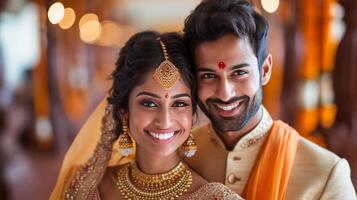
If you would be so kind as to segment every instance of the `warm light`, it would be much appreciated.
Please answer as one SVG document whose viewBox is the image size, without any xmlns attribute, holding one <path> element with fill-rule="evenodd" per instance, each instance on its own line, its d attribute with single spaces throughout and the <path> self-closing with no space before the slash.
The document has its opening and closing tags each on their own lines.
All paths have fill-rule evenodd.
<svg viewBox="0 0 357 200">
<path fill-rule="evenodd" d="M 279 5 L 279 0 L 261 0 L 262 8 L 263 6 L 264 10 L 270 13 L 272 13 L 276 11 L 278 9 Z"/>
<path fill-rule="evenodd" d="M 98 39 L 101 34 L 101 25 L 99 21 L 94 20 L 90 20 L 86 22 L 80 27 L 80 37 L 84 42 L 89 43 L 93 43 Z"/>
<path fill-rule="evenodd" d="M 80 30 L 82 26 L 83 25 L 87 22 L 92 20 L 95 21 L 99 21 L 98 17 L 97 15 L 92 13 L 88 13 L 88 14 L 83 15 L 80 20 L 79 22 L 79 26 Z"/>
<path fill-rule="evenodd" d="M 60 22 L 63 19 L 64 15 L 64 7 L 62 3 L 58 2 L 57 2 L 53 4 L 52 4 L 49 9 L 48 12 L 48 16 L 49 20 L 52 24 L 56 24 Z"/>
<path fill-rule="evenodd" d="M 74 24 L 75 20 L 75 13 L 73 9 L 71 8 L 65 8 L 64 12 L 64 16 L 63 19 L 59 22 L 59 26 L 63 29 L 67 29 L 71 27 Z"/>
<path fill-rule="evenodd" d="M 116 41 L 121 37 L 121 34 L 118 26 L 115 22 L 107 20 L 108 21 L 102 21 L 101 24 L 101 34 L 96 44 L 107 46 L 110 46 L 115 45 Z"/>
<path fill-rule="evenodd" d="M 120 34 L 118 40 L 116 41 L 116 45 L 120 47 L 124 46 L 124 45 L 129 38 L 134 34 L 136 33 L 135 27 L 134 29 L 132 26 L 126 25 L 119 25 L 119 30 Z"/>
</svg>

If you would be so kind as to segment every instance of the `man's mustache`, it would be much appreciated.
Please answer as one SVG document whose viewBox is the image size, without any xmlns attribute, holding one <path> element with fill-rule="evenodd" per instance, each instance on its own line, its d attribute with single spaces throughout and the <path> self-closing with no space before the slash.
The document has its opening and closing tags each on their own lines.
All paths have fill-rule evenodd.
<svg viewBox="0 0 357 200">
<path fill-rule="evenodd" d="M 236 97 L 234 97 L 230 99 L 227 101 L 222 101 L 221 99 L 217 98 L 209 98 L 206 100 L 206 104 L 208 104 L 206 105 L 214 103 L 221 104 L 231 104 L 237 101 L 248 99 L 249 99 L 249 97 L 245 95 L 244 96 Z"/>
</svg>

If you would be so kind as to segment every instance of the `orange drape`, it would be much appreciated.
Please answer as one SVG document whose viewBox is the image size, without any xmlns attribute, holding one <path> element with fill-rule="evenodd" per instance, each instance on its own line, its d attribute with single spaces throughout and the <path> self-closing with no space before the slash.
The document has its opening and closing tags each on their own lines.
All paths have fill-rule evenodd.
<svg viewBox="0 0 357 200">
<path fill-rule="evenodd" d="M 286 124 L 280 121 L 275 122 L 263 147 L 260 156 L 255 165 L 247 184 L 243 197 L 248 200 L 284 200 L 286 196 L 286 190 L 294 160 L 297 147 L 298 146 L 299 136 L 297 132 Z"/>
</svg>

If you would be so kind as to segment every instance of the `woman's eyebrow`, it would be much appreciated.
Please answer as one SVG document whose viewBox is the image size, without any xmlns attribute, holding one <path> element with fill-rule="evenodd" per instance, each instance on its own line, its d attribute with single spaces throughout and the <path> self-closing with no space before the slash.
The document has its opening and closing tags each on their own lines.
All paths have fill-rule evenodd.
<svg viewBox="0 0 357 200">
<path fill-rule="evenodd" d="M 143 95 L 147 96 L 151 96 L 151 97 L 160 99 L 162 98 L 158 95 L 150 92 L 143 91 L 145 92 L 141 92 L 136 95 L 136 97 Z"/>
</svg>

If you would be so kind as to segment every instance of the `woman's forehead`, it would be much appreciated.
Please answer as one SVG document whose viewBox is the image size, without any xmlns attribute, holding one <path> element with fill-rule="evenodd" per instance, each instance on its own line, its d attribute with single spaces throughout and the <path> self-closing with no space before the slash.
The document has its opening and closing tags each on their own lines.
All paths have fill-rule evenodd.
<svg viewBox="0 0 357 200">
<path fill-rule="evenodd" d="M 143 91 L 153 93 L 161 97 L 170 96 L 176 95 L 182 93 L 189 93 L 190 95 L 191 90 L 187 85 L 181 77 L 170 89 L 164 89 L 154 78 L 154 72 L 150 72 L 145 75 L 145 76 L 142 83 L 140 85 L 136 86 L 132 92 L 134 95 Z"/>
</svg>

